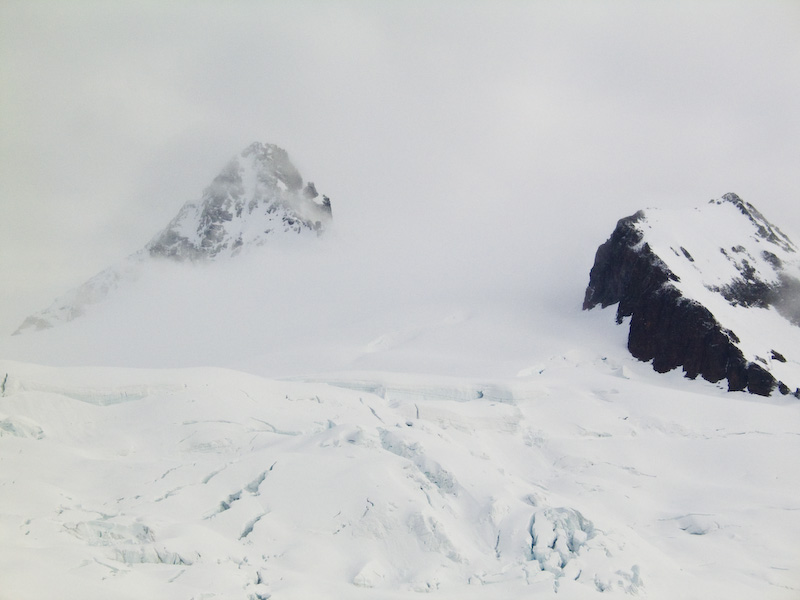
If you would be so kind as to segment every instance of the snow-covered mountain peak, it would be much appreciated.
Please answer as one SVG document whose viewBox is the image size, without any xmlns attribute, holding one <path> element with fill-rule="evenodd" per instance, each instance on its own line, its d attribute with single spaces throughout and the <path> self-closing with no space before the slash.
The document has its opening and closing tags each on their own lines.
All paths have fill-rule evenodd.
<svg viewBox="0 0 800 600">
<path fill-rule="evenodd" d="M 313 182 L 305 182 L 284 149 L 272 144 L 255 142 L 231 159 L 203 192 L 200 200 L 186 202 L 172 221 L 143 248 L 120 263 L 104 270 L 81 285 L 60 297 L 46 309 L 30 315 L 14 333 L 46 329 L 83 315 L 87 306 L 101 302 L 114 290 L 137 279 L 143 267 L 153 258 L 181 261 L 203 261 L 234 256 L 243 250 L 266 245 L 280 239 L 319 236 L 332 221 L 331 200 L 326 196 L 320 197 Z"/>
<path fill-rule="evenodd" d="M 793 392 L 800 381 L 800 328 L 800 317 L 800 263 L 795 244 L 752 205 L 731 193 L 694 209 L 648 209 L 621 220 L 607 242 L 598 249 L 583 307 L 618 305 L 618 321 L 632 317 L 628 346 L 636 358 L 652 360 L 655 370 L 666 371 L 682 365 L 689 377 L 700 375 L 714 382 L 727 377 L 730 390 L 745 389 L 767 395 L 776 387 L 783 393 Z"/>
<path fill-rule="evenodd" d="M 153 238 L 146 248 L 150 255 L 178 259 L 201 260 L 227 255 L 235 255 L 244 247 L 261 246 L 277 236 L 290 235 L 319 235 L 331 220 L 330 200 L 325 196 L 318 202 L 319 195 L 312 181 L 303 186 L 303 178 L 291 162 L 286 151 L 276 145 L 254 142 L 227 164 L 204 191 L 199 201 L 186 203 L 167 227 Z"/>
<path fill-rule="evenodd" d="M 727 194 L 691 211 L 676 209 L 648 209 L 636 214 L 629 224 L 640 238 L 637 245 L 642 248 L 645 244 L 658 255 L 674 276 L 675 284 L 682 288 L 700 286 L 722 294 L 733 304 L 753 305 L 772 304 L 768 299 L 757 300 L 742 290 L 743 282 L 764 292 L 763 287 L 780 285 L 781 278 L 792 274 L 799 262 L 795 245 L 780 229 L 768 221 L 757 209 L 734 194 Z"/>
<path fill-rule="evenodd" d="M 709 204 L 716 205 L 730 204 L 737 208 L 742 214 L 746 216 L 756 229 L 756 235 L 761 238 L 769 242 L 779 246 L 788 252 L 796 252 L 797 248 L 791 241 L 782 231 L 772 224 L 751 204 L 743 200 L 736 193 L 727 193 L 719 199 L 709 201 Z"/>
</svg>

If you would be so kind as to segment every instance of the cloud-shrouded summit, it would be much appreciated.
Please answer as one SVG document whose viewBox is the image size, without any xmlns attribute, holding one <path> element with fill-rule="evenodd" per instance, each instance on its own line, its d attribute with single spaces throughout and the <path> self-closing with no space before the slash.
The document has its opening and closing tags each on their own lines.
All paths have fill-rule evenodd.
<svg viewBox="0 0 800 600">
<path fill-rule="evenodd" d="M 800 262 L 795 244 L 777 227 L 768 221 L 754 206 L 731 193 L 693 210 L 646 210 L 620 220 L 608 241 L 598 249 L 585 296 L 584 309 L 617 304 L 617 322 L 630 317 L 629 349 L 636 358 L 652 362 L 656 371 L 665 372 L 681 366 L 689 378 L 700 376 L 712 382 L 727 380 L 728 389 L 768 395 L 777 389 L 780 393 L 800 395 L 800 368 L 796 351 L 800 346 L 800 315 L 797 302 L 800 285 Z"/>
<path fill-rule="evenodd" d="M 300 174 L 290 161 L 287 152 L 275 145 L 255 142 L 230 161 L 205 190 L 199 202 L 187 202 L 165 229 L 153 238 L 146 248 L 150 255 L 193 260 L 213 258 L 219 255 L 236 255 L 243 247 L 260 246 L 276 236 L 298 234 L 305 235 L 322 232 L 331 220 L 331 206 L 329 198 L 324 195 L 318 203 L 319 194 L 313 182 L 304 183 Z"/>
<path fill-rule="evenodd" d="M 200 200 L 187 202 L 172 221 L 143 248 L 120 263 L 104 270 L 77 288 L 60 297 L 49 307 L 26 318 L 14 334 L 44 329 L 81 317 L 89 305 L 99 303 L 124 282 L 135 281 L 143 264 L 152 259 L 168 259 L 178 261 L 205 261 L 234 256 L 245 250 L 274 243 L 286 238 L 315 237 L 323 233 L 332 220 L 331 202 L 327 196 L 320 195 L 312 181 L 305 182 L 285 150 L 273 144 L 254 142 L 231 160 L 203 192 Z"/>
</svg>

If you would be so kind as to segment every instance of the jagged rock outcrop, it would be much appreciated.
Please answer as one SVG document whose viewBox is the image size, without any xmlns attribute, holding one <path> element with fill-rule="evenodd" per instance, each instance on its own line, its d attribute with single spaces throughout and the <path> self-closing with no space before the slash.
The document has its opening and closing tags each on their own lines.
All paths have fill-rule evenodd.
<svg viewBox="0 0 800 600">
<path fill-rule="evenodd" d="M 172 221 L 143 248 L 120 263 L 105 270 L 59 298 L 48 308 L 27 317 L 13 335 L 49 328 L 57 324 L 70 321 L 84 314 L 87 307 L 101 301 L 122 284 L 136 279 L 143 264 L 152 259 L 163 259 L 179 261 L 206 261 L 237 254 L 245 249 L 266 245 L 284 237 L 319 236 L 332 221 L 331 203 L 327 196 L 320 197 L 313 182 L 305 182 L 289 159 L 287 152 L 276 145 L 254 142 L 230 161 L 204 191 L 199 201 L 187 202 Z"/>
<path fill-rule="evenodd" d="M 726 380 L 729 391 L 746 390 L 754 394 L 769 395 L 775 390 L 800 397 L 800 335 L 798 303 L 800 296 L 800 263 L 794 243 L 755 208 L 732 193 L 692 211 L 641 211 L 619 221 L 610 238 L 598 248 L 582 308 L 605 307 L 617 304 L 617 323 L 630 317 L 628 348 L 635 358 L 651 362 L 655 371 L 666 372 L 681 366 L 688 378 L 702 377 L 711 382 Z"/>
</svg>

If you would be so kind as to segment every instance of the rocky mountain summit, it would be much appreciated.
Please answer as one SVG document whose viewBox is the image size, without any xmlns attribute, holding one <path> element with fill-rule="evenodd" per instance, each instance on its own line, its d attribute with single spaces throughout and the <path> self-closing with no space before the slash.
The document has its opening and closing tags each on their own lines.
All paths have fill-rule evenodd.
<svg viewBox="0 0 800 600">
<path fill-rule="evenodd" d="M 666 372 L 679 367 L 693 380 L 698 375 L 711 382 L 727 381 L 727 389 L 768 396 L 775 391 L 800 397 L 800 276 L 800 261 L 795 244 L 780 229 L 768 221 L 754 206 L 731 193 L 693 210 L 645 210 L 620 220 L 610 238 L 598 248 L 583 305 L 584 310 L 617 304 L 617 323 L 629 320 L 628 350 L 638 359 L 651 362 L 655 371 Z"/>
<path fill-rule="evenodd" d="M 275 145 L 256 142 L 234 157 L 204 191 L 200 202 L 187 202 L 171 222 L 147 244 L 146 249 L 150 255 L 176 259 L 201 260 L 223 255 L 236 255 L 243 247 L 260 246 L 277 235 L 294 234 L 320 234 L 331 221 L 331 204 L 327 195 L 320 198 L 313 182 L 304 183 L 301 176 L 289 159 L 286 151 Z"/>
<path fill-rule="evenodd" d="M 315 237 L 321 235 L 332 220 L 331 199 L 319 195 L 313 182 L 305 182 L 284 149 L 272 144 L 255 142 L 231 159 L 205 190 L 199 200 L 187 202 L 172 221 L 143 248 L 120 263 L 105 270 L 59 298 L 48 308 L 27 317 L 14 334 L 45 329 L 83 315 L 87 306 L 100 302 L 124 282 L 136 279 L 143 264 L 152 259 L 199 262 L 234 256 L 246 249 L 265 245 L 287 237 Z"/>
</svg>

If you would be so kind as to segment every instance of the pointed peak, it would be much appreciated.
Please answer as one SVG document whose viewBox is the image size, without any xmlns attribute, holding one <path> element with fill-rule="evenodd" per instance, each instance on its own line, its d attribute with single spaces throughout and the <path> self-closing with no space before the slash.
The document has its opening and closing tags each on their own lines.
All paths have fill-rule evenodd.
<svg viewBox="0 0 800 600">
<path fill-rule="evenodd" d="M 756 229 L 757 235 L 767 241 L 777 245 L 789 252 L 795 252 L 796 250 L 794 245 L 788 237 L 776 226 L 769 222 L 763 214 L 750 203 L 745 201 L 735 193 L 726 193 L 719 199 L 710 201 L 711 204 L 721 205 L 727 203 L 731 204 L 737 208 L 740 212 L 748 218 Z"/>
<path fill-rule="evenodd" d="M 240 156 L 245 157 L 252 156 L 261 160 L 271 160 L 274 158 L 288 160 L 288 153 L 282 148 L 274 144 L 255 141 L 241 151 Z"/>
<path fill-rule="evenodd" d="M 239 253 L 243 247 L 260 246 L 277 236 L 305 234 L 320 235 L 331 219 L 331 210 L 328 202 L 315 200 L 320 195 L 313 183 L 306 184 L 285 150 L 276 145 L 255 141 L 235 156 L 205 190 L 200 200 L 186 204 L 172 222 L 149 243 L 148 250 L 151 255 L 180 259 L 203 260 L 222 255 L 233 255 Z"/>
<path fill-rule="evenodd" d="M 149 258 L 167 259 L 178 261 L 206 261 L 221 257 L 232 257 L 245 250 L 298 238 L 313 238 L 321 236 L 333 219 L 329 196 L 319 194 L 313 181 L 305 184 L 300 174 L 290 161 L 287 152 L 274 144 L 254 142 L 226 163 L 203 192 L 200 198 L 185 203 L 170 223 L 141 250 L 119 265 L 107 269 L 55 301 L 51 306 L 28 317 L 15 333 L 45 329 L 81 316 L 88 306 L 103 301 L 112 291 L 136 278 L 141 264 Z"/>
<path fill-rule="evenodd" d="M 730 204 L 734 206 L 744 214 L 748 216 L 751 216 L 753 212 L 757 212 L 754 207 L 735 193 L 730 192 L 723 195 L 719 198 L 710 200 L 708 204 L 715 205 L 721 205 Z"/>
<path fill-rule="evenodd" d="M 291 161 L 287 151 L 274 144 L 255 141 L 242 151 L 238 158 L 247 160 L 246 165 L 250 165 L 262 178 L 271 179 L 276 179 L 284 184 L 287 189 L 297 193 L 303 186 L 303 178 Z"/>
<path fill-rule="evenodd" d="M 744 204 L 744 202 L 736 193 L 731 192 L 724 194 L 720 200 L 732 203 L 738 206 Z"/>
</svg>

